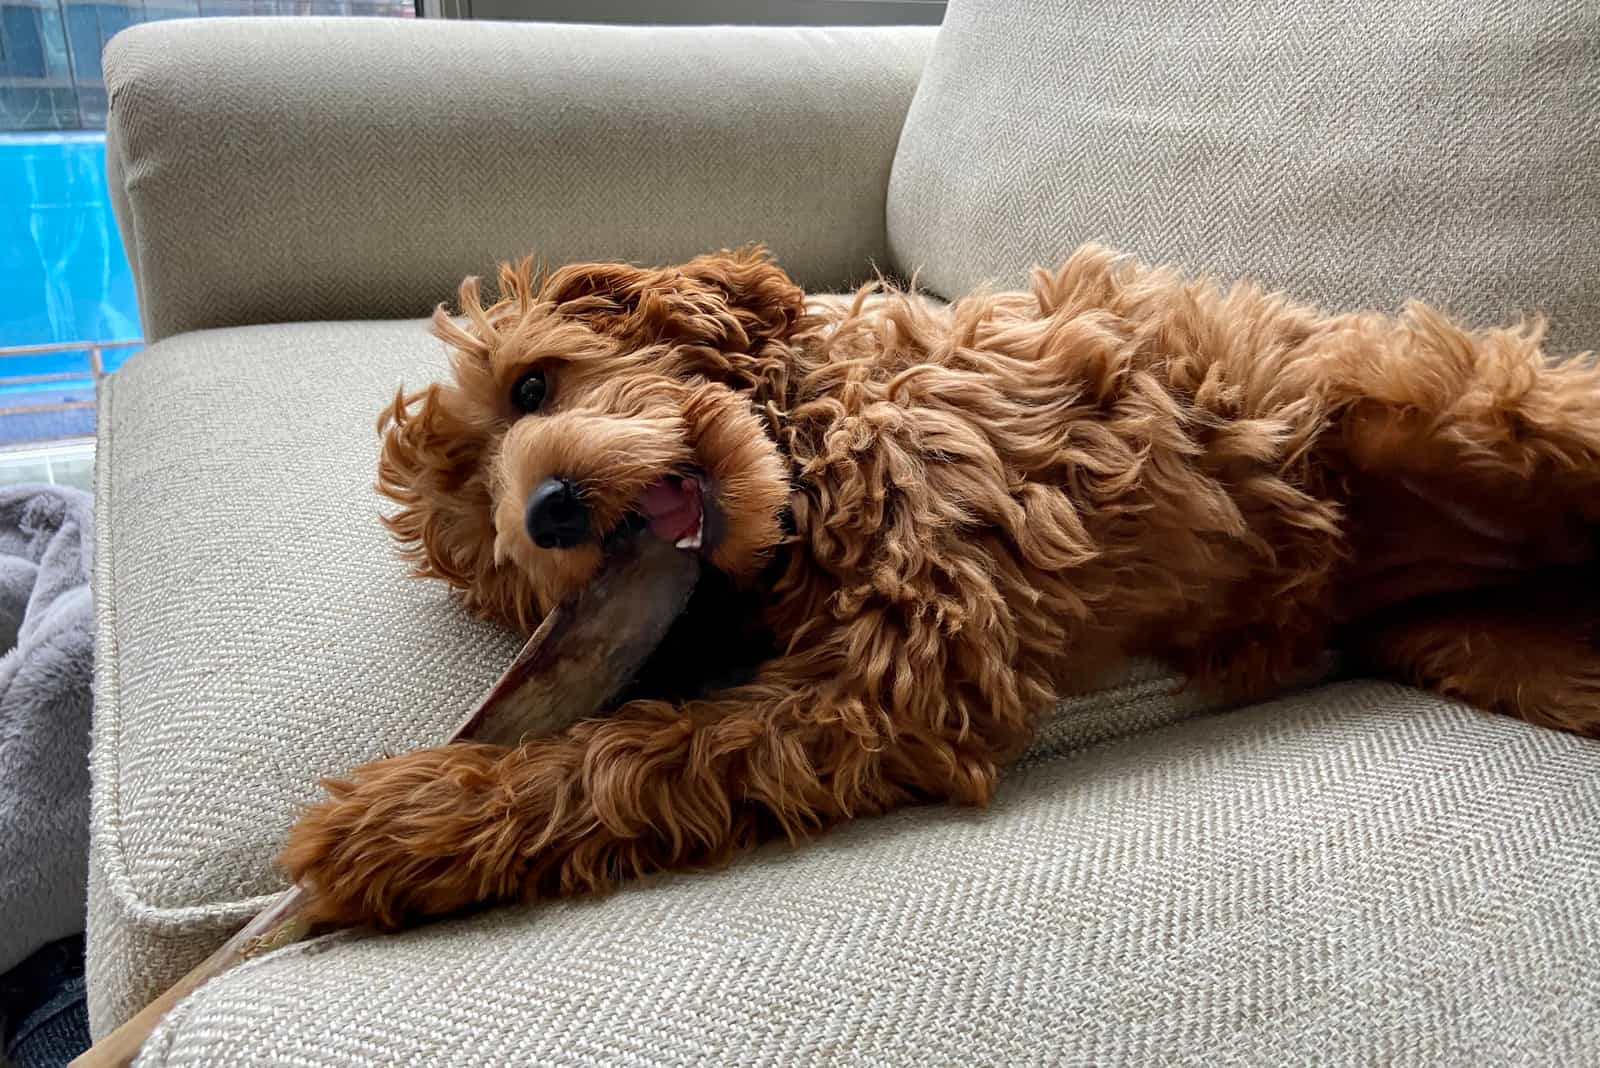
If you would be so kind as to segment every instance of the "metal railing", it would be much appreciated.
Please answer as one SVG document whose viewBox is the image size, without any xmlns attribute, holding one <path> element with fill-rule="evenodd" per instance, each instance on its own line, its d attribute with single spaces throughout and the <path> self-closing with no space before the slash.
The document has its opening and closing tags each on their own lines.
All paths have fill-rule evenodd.
<svg viewBox="0 0 1600 1068">
<path fill-rule="evenodd" d="M 0 347 L 0 387 L 27 385 L 47 386 L 54 383 L 86 382 L 96 389 L 107 373 L 104 358 L 105 351 L 141 347 L 144 341 L 135 339 L 112 341 L 82 341 L 20 346 Z M 46 356 L 80 352 L 88 352 L 89 371 L 66 371 L 37 374 L 6 375 L 3 361 L 10 358 Z M 95 400 L 10 403 L 6 395 L 0 393 L 0 417 L 29 413 L 93 409 Z"/>
</svg>

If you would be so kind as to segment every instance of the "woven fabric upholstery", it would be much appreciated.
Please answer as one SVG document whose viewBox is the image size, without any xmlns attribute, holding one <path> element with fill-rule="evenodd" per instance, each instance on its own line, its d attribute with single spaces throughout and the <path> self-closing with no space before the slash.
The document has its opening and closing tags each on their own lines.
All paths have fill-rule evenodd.
<svg viewBox="0 0 1600 1068">
<path fill-rule="evenodd" d="M 156 1035 L 139 1064 L 154 1065 L 875 1065 L 1520 1065 L 1593 1064 L 1600 1053 L 1600 970 L 1594 966 L 1600 905 L 1600 746 L 1377 683 L 1348 683 L 1083 748 L 1070 709 L 1030 763 L 1011 775 L 988 813 L 929 808 L 851 825 L 798 853 L 777 847 L 720 874 L 672 876 L 601 901 L 510 909 L 392 937 L 336 938 L 263 958 L 184 1001 Z"/>
<path fill-rule="evenodd" d="M 100 412 L 96 585 L 98 629 L 92 808 L 89 971 L 93 1022 L 98 1032 L 136 1010 L 215 946 L 219 936 L 283 884 L 270 862 L 297 807 L 318 795 L 317 779 L 377 756 L 440 739 L 516 650 L 515 636 L 465 619 L 441 585 L 408 580 L 377 518 L 375 415 L 401 381 L 418 386 L 443 370 L 443 347 L 417 322 L 243 328 L 168 339 L 135 357 L 108 382 Z"/>
<path fill-rule="evenodd" d="M 947 298 L 983 283 L 1018 284 L 1034 263 L 1057 264 L 1080 243 L 1096 239 L 1148 259 L 1260 281 L 1337 309 L 1395 310 L 1408 297 L 1426 298 L 1478 324 L 1493 324 L 1542 310 L 1552 318 L 1551 346 L 1559 353 L 1600 347 L 1600 7 L 1591 0 L 1269 0 L 1232 4 L 1194 4 L 1182 0 L 954 0 L 908 118 L 891 180 L 889 238 L 896 265 Z"/>
<path fill-rule="evenodd" d="M 489 271 L 496 260 L 534 254 L 551 263 L 612 258 L 671 263 L 719 247 L 764 240 L 809 287 L 842 287 L 886 260 L 884 199 L 896 140 L 933 32 L 927 29 L 624 28 L 295 18 L 168 21 L 138 25 L 112 40 L 104 61 L 110 102 L 108 167 L 138 284 L 146 337 L 151 340 L 198 328 L 277 321 L 411 316 L 427 313 L 465 274 Z"/>
</svg>

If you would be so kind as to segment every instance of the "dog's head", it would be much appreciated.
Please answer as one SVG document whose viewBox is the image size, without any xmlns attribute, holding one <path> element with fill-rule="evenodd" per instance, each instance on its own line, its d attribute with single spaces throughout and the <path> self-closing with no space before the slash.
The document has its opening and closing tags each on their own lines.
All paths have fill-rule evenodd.
<svg viewBox="0 0 1600 1068">
<path fill-rule="evenodd" d="M 553 605 L 586 584 L 599 568 L 609 545 L 645 529 L 701 556 L 707 565 L 736 581 L 758 573 L 781 538 L 790 474 L 753 400 L 762 381 L 783 373 L 787 339 L 803 312 L 803 293 L 762 251 L 705 255 L 676 268 L 646 269 L 611 263 L 569 266 L 537 278 L 526 263 L 500 269 L 498 300 L 485 307 L 475 278 L 460 286 L 460 322 L 439 308 L 432 328 L 451 348 L 452 380 L 395 399 L 378 421 L 383 440 L 378 487 L 401 506 L 385 520 L 419 574 L 444 579 L 462 591 L 471 609 L 529 630 Z"/>
</svg>

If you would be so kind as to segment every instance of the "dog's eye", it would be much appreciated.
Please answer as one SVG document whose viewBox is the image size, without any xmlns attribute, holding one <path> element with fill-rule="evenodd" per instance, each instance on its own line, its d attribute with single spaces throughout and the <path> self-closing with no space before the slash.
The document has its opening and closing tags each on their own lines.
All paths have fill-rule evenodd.
<svg viewBox="0 0 1600 1068">
<path fill-rule="evenodd" d="M 533 413 L 539 410 L 545 401 L 547 393 L 547 383 L 545 374 L 540 371 L 529 371 L 518 378 L 513 387 L 511 398 L 514 406 L 524 413 Z"/>
</svg>

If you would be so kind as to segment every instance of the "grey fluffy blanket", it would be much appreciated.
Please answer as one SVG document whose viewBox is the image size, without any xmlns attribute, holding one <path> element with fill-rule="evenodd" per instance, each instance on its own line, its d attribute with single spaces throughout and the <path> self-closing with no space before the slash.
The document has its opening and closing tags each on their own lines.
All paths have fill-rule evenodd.
<svg viewBox="0 0 1600 1068">
<path fill-rule="evenodd" d="M 0 660 L 0 972 L 6 971 L 46 943 L 84 929 L 88 818 L 88 755 L 93 671 L 93 608 L 89 582 L 92 563 L 93 514 L 91 497 L 75 488 L 36 485 L 0 488 L 0 649 L 6 650 Z"/>
</svg>

